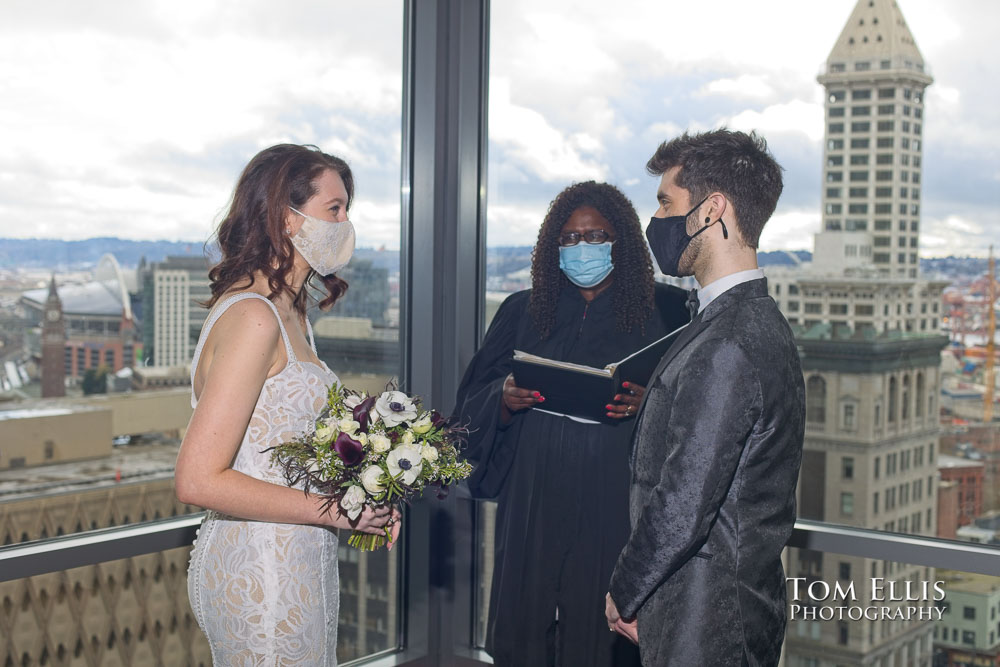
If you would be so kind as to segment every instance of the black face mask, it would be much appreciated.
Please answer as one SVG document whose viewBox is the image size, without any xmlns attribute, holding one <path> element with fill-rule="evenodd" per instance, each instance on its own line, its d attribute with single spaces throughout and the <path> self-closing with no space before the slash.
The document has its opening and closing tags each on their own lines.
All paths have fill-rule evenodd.
<svg viewBox="0 0 1000 667">
<path fill-rule="evenodd" d="M 652 217 L 646 231 L 646 236 L 657 263 L 662 273 L 672 276 L 678 276 L 679 268 L 679 263 L 685 250 L 694 238 L 709 228 L 712 224 L 708 224 L 691 236 L 687 236 L 686 227 L 687 218 L 696 211 L 707 200 L 707 196 L 684 215 L 662 218 Z M 723 227 L 724 238 L 728 239 L 728 231 L 720 218 L 719 221 Z"/>
</svg>

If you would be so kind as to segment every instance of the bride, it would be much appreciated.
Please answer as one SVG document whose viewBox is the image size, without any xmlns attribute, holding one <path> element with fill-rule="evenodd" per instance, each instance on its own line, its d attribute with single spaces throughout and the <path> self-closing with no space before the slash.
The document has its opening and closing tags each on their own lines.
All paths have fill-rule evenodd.
<svg viewBox="0 0 1000 667">
<path fill-rule="evenodd" d="M 178 500 L 210 510 L 199 531 L 188 572 L 189 598 L 198 623 L 207 636 L 216 665 L 335 665 L 339 590 L 336 527 L 378 534 L 390 522 L 394 542 L 399 530 L 398 514 L 367 509 L 353 523 L 334 506 L 323 513 L 320 498 L 288 486 L 265 450 L 308 430 L 325 403 L 327 387 L 339 379 L 317 356 L 311 327 L 306 317 L 308 282 L 317 275 L 328 295 L 319 304 L 328 309 L 348 287 L 335 273 L 346 265 L 354 250 L 355 231 L 347 216 L 353 196 L 353 178 L 348 164 L 315 148 L 285 144 L 265 149 L 252 159 L 239 178 L 229 210 L 217 232 L 222 259 L 211 271 L 210 313 L 205 323 L 191 364 L 194 413 L 178 454 L 175 477 Z"/>
</svg>

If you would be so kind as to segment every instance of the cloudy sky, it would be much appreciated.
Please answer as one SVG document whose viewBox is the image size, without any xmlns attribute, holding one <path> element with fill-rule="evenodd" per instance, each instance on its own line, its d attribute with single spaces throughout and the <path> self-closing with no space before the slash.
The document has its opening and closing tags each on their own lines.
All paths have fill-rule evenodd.
<svg viewBox="0 0 1000 667">
<path fill-rule="evenodd" d="M 394 0 L 265 2 L 261 1 L 93 0 L 5 0 L 0 6 L 0 188 L 0 237 L 82 238 L 109 235 L 129 238 L 204 241 L 223 211 L 239 170 L 256 151 L 275 142 L 314 143 L 349 160 L 358 174 L 358 200 L 353 214 L 362 245 L 398 247 L 402 4 Z M 643 220 L 654 210 L 655 181 L 642 168 L 656 144 L 683 130 L 725 126 L 763 131 L 786 172 L 786 190 L 762 241 L 762 249 L 811 249 L 813 232 L 818 231 L 823 120 L 822 90 L 815 80 L 856 0 L 792 0 L 676 2 L 666 1 L 494 0 L 492 17 L 490 103 L 489 244 L 530 245 L 550 199 L 570 182 L 592 178 L 615 182 L 633 198 Z M 1000 8 L 994 0 L 898 0 L 935 81 L 926 94 L 922 254 L 984 254 L 989 243 L 1000 243 L 1000 90 L 1000 50 L 991 46 Z"/>
</svg>

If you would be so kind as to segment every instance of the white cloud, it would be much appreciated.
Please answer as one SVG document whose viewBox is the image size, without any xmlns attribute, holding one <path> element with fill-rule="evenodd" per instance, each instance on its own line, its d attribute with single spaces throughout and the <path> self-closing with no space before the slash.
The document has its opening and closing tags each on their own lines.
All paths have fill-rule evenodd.
<svg viewBox="0 0 1000 667">
<path fill-rule="evenodd" d="M 539 230 L 547 210 L 547 205 L 542 203 L 534 205 L 527 204 L 507 205 L 489 205 L 487 212 L 488 232 L 487 245 L 492 246 L 533 246 L 537 239 Z"/>
<path fill-rule="evenodd" d="M 603 152 L 603 145 L 599 139 L 587 133 L 568 133 L 555 128 L 544 115 L 537 110 L 512 103 L 510 97 L 510 82 L 503 78 L 491 77 L 490 112 L 490 141 L 503 148 L 511 159 L 545 182 L 558 182 L 570 180 L 604 179 L 606 170 L 597 157 Z"/>
<path fill-rule="evenodd" d="M 823 119 L 825 114 L 822 105 L 798 100 L 794 100 L 787 103 L 768 106 L 761 111 L 753 110 L 745 110 L 728 119 L 726 123 L 730 128 L 747 131 L 756 130 L 766 135 L 793 132 L 804 134 L 810 141 L 818 142 L 822 139 L 824 131 Z"/>
<path fill-rule="evenodd" d="M 703 97 L 715 95 L 725 96 L 737 99 L 760 99 L 769 98 L 775 94 L 775 90 L 764 77 L 757 75 L 744 74 L 734 78 L 715 79 L 707 83 L 695 93 L 696 96 Z"/>
<path fill-rule="evenodd" d="M 805 209 L 784 211 L 779 209 L 766 224 L 761 235 L 759 246 L 760 251 L 813 249 L 813 235 L 820 231 L 820 216 L 818 206 L 816 210 Z"/>
</svg>

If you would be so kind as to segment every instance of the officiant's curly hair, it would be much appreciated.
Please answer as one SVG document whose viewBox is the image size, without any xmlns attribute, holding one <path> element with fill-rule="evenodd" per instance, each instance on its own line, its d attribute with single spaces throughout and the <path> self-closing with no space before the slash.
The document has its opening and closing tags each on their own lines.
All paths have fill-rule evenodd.
<svg viewBox="0 0 1000 667">
<path fill-rule="evenodd" d="M 249 287 L 253 282 L 255 272 L 259 271 L 267 278 L 271 300 L 286 291 L 292 297 L 295 310 L 304 314 L 308 306 L 309 289 L 301 289 L 296 295 L 287 281 L 293 267 L 294 247 L 284 230 L 289 206 L 299 209 L 317 192 L 315 182 L 328 169 L 340 174 L 348 196 L 346 207 L 349 211 L 354 194 L 354 180 L 350 168 L 345 161 L 309 145 L 279 144 L 260 151 L 247 165 L 238 180 L 228 212 L 219 225 L 216 236 L 222 259 L 210 270 L 211 296 L 203 305 L 210 308 L 229 290 Z M 321 276 L 310 270 L 304 284 L 308 286 L 314 277 L 322 283 L 328 295 L 318 303 L 321 308 L 329 308 L 347 291 L 347 282 L 333 274 Z"/>
<path fill-rule="evenodd" d="M 530 311 L 536 328 L 543 339 L 548 338 L 554 326 L 557 301 L 562 288 L 572 285 L 559 267 L 559 238 L 562 228 L 577 209 L 589 207 L 596 209 L 615 229 L 615 241 L 613 246 L 614 280 L 609 288 L 613 295 L 617 331 L 630 332 L 637 327 L 643 332 L 645 323 L 654 312 L 654 274 L 651 260 L 635 208 L 626 196 L 613 185 L 591 181 L 570 185 L 552 201 L 539 233 L 538 239 L 532 254 Z"/>
</svg>

